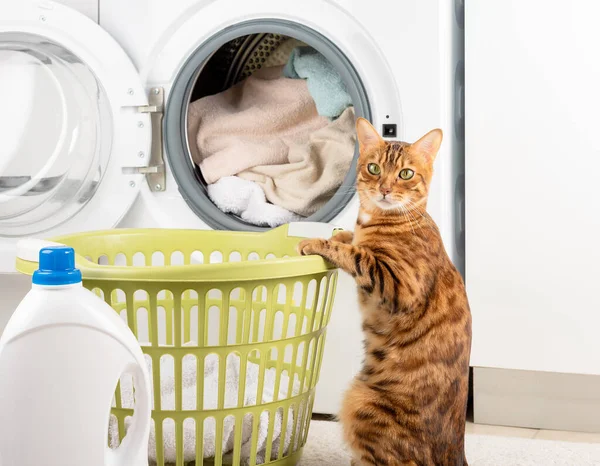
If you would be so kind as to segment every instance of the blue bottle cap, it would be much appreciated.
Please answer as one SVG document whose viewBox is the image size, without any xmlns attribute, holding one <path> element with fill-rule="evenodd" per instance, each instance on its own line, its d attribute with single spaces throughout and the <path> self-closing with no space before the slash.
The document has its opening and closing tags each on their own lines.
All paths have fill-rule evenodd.
<svg viewBox="0 0 600 466">
<path fill-rule="evenodd" d="M 53 286 L 80 283 L 82 279 L 80 270 L 75 268 L 75 253 L 73 248 L 65 246 L 52 246 L 41 249 L 39 255 L 39 269 L 34 272 L 33 277 L 33 284 L 40 285 L 49 285 Z"/>
</svg>

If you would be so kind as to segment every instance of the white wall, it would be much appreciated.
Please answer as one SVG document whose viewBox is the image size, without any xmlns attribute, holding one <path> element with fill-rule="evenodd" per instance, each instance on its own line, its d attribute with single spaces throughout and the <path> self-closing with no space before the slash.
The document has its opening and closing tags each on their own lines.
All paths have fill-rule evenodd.
<svg viewBox="0 0 600 466">
<path fill-rule="evenodd" d="M 31 279 L 30 277 L 18 274 L 0 274 L 0 335 L 2 332 L 6 324 L 14 311 L 20 302 L 31 287 Z"/>
<path fill-rule="evenodd" d="M 467 284 L 473 315 L 473 338 L 472 366 L 588 374 L 600 374 L 600 302 L 598 292 L 600 284 L 600 35 L 600 4 L 597 0 L 549 1 L 531 0 L 470 0 L 466 5 L 466 262 Z"/>
</svg>

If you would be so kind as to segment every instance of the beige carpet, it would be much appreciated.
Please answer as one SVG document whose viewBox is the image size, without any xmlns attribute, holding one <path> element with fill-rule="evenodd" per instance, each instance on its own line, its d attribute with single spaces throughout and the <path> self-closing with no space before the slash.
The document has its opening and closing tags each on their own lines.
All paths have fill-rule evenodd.
<svg viewBox="0 0 600 466">
<path fill-rule="evenodd" d="M 600 444 L 575 443 L 494 436 L 468 434 L 466 440 L 466 449 L 469 466 L 600 466 Z M 347 451 L 342 442 L 339 424 L 325 421 L 312 421 L 308 440 L 300 466 L 349 466 L 349 457 Z"/>
</svg>

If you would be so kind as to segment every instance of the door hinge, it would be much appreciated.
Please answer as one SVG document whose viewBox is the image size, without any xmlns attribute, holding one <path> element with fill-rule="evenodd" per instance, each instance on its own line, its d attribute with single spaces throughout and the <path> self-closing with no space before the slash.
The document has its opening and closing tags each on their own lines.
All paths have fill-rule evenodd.
<svg viewBox="0 0 600 466">
<path fill-rule="evenodd" d="M 123 170 L 129 173 L 145 174 L 150 190 L 156 192 L 165 190 L 166 179 L 163 148 L 162 124 L 164 105 L 164 92 L 163 88 L 151 88 L 148 97 L 148 105 L 137 107 L 137 113 L 150 113 L 152 132 L 150 158 L 148 166 L 140 167 L 130 167 Z"/>
</svg>

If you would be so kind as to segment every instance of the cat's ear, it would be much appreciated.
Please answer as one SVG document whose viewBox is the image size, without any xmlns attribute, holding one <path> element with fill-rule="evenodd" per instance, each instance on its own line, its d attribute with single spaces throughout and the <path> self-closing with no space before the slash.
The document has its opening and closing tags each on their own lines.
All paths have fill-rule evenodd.
<svg viewBox="0 0 600 466">
<path fill-rule="evenodd" d="M 385 143 L 383 139 L 369 121 L 361 117 L 356 120 L 356 126 L 357 138 L 359 143 L 359 147 L 361 151 L 368 151 L 372 149 L 376 148 Z"/>
<path fill-rule="evenodd" d="M 422 156 L 427 163 L 433 163 L 441 145 L 443 134 L 441 129 L 433 129 L 410 146 L 413 152 Z"/>
</svg>

